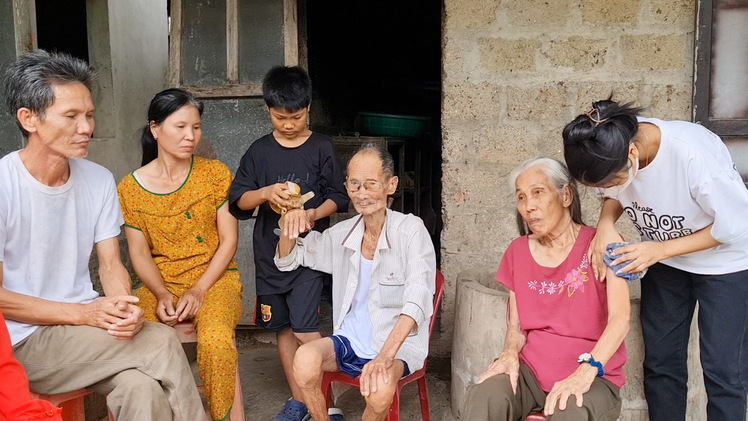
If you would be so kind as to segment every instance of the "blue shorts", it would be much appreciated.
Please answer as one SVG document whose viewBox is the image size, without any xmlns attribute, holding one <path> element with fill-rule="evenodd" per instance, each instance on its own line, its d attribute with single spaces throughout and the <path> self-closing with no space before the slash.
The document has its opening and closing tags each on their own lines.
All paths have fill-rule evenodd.
<svg viewBox="0 0 748 421">
<path fill-rule="evenodd" d="M 330 337 L 332 339 L 338 367 L 343 372 L 347 374 L 352 378 L 356 378 L 360 375 L 364 365 L 368 363 L 372 359 L 366 359 L 358 357 L 353 350 L 347 337 L 334 335 Z M 405 361 L 401 360 L 404 366 L 403 378 L 409 375 L 410 373 L 409 367 Z"/>
</svg>

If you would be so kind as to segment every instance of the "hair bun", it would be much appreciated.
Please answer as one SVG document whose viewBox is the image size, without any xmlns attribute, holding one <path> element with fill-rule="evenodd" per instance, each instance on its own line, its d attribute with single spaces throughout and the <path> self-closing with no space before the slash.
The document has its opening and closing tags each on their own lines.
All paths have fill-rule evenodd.
<svg viewBox="0 0 748 421">
<path fill-rule="evenodd" d="M 569 142 L 575 144 L 580 144 L 595 140 L 596 130 L 595 124 L 590 120 L 586 114 L 579 116 L 565 127 L 563 131 L 563 139 L 565 143 Z"/>
</svg>

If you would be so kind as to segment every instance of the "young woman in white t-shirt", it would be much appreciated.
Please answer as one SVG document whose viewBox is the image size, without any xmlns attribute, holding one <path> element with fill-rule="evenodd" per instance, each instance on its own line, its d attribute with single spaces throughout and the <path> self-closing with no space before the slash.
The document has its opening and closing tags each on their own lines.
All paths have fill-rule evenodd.
<svg viewBox="0 0 748 421">
<path fill-rule="evenodd" d="M 633 273 L 649 269 L 642 281 L 641 318 L 645 348 L 644 385 L 651 420 L 685 421 L 687 394 L 687 350 L 690 324 L 697 301 L 699 305 L 700 352 L 708 400 L 707 415 L 709 420 L 745 420 L 748 379 L 748 203 L 748 192 L 720 138 L 700 125 L 682 121 L 666 121 L 638 116 L 642 109 L 608 100 L 595 102 L 588 113 L 579 116 L 563 129 L 565 158 L 571 175 L 581 183 L 595 188 L 603 202 L 596 236 L 590 247 L 589 255 L 594 272 L 602 278 L 605 273 L 603 259 L 608 244 L 621 241 L 613 223 L 625 212 L 641 236 L 641 242 L 623 247 L 614 252 L 613 267 L 625 263 L 618 273 Z"/>
</svg>

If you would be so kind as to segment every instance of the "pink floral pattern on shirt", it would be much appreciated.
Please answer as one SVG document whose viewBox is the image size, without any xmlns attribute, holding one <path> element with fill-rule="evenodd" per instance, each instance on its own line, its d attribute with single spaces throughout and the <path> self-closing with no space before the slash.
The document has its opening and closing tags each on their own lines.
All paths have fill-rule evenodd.
<svg viewBox="0 0 748 421">
<path fill-rule="evenodd" d="M 552 295 L 556 293 L 561 294 L 565 289 L 568 297 L 572 297 L 577 290 L 584 292 L 584 283 L 590 281 L 587 275 L 589 266 L 586 253 L 582 259 L 578 267 L 567 273 L 564 279 L 554 282 L 531 280 L 528 284 L 528 289 L 535 291 L 540 295 Z"/>
</svg>

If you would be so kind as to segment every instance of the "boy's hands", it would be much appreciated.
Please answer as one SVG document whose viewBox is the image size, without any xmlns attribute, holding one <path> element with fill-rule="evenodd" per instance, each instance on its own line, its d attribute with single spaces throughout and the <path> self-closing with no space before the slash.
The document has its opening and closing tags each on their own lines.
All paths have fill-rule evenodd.
<svg viewBox="0 0 748 421">
<path fill-rule="evenodd" d="M 265 200 L 280 207 L 289 207 L 290 205 L 289 201 L 290 197 L 288 190 L 288 187 L 286 183 L 277 183 L 275 184 L 269 185 L 263 188 L 263 196 Z"/>
</svg>

